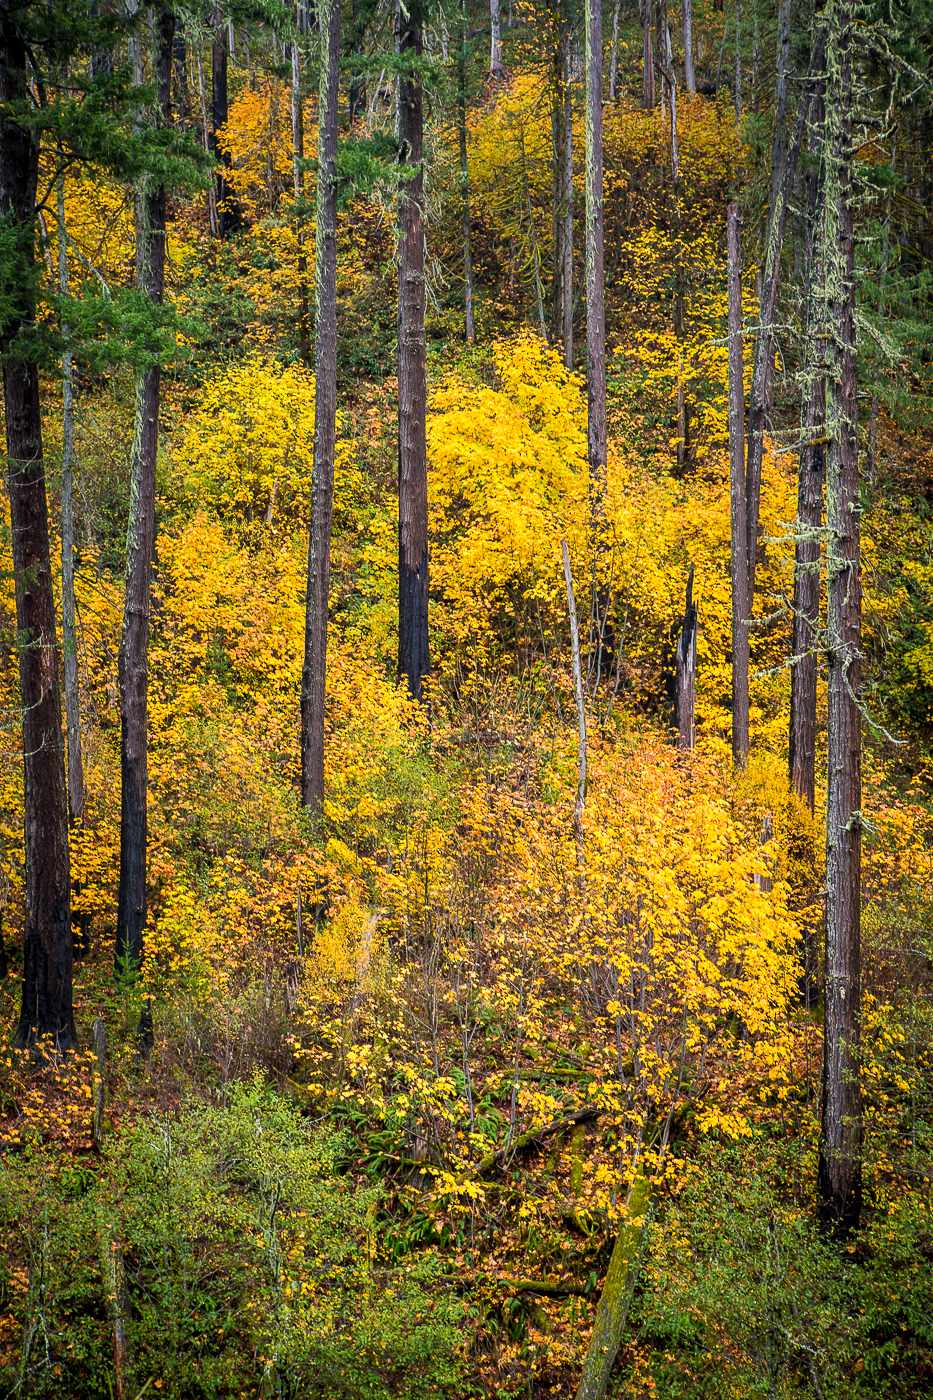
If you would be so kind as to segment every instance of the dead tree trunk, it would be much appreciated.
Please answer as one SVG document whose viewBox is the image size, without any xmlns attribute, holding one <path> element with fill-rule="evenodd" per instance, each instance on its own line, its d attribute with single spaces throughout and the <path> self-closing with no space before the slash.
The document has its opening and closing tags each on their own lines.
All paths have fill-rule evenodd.
<svg viewBox="0 0 933 1400">
<path fill-rule="evenodd" d="M 49 539 L 36 348 L 36 311 L 34 285 L 35 226 L 40 144 L 28 86 L 29 57 L 14 15 L 5 6 L 0 13 L 0 106 L 4 114 L 0 129 L 0 218 L 8 225 L 13 246 L 7 250 L 5 274 L 10 293 L 1 342 L 7 461 L 16 607 L 23 746 L 26 896 L 22 1001 L 14 1043 L 24 1045 L 38 1036 L 50 1036 L 57 1049 L 66 1050 L 74 1040 L 67 793 L 62 735 L 55 613 Z"/>
<path fill-rule="evenodd" d="M 853 155 L 852 150 L 853 110 L 851 46 L 852 10 L 844 3 L 828 12 L 825 217 L 826 303 L 831 322 L 829 380 L 832 406 L 826 433 L 828 652 L 828 715 L 825 1006 L 822 1115 L 818 1173 L 819 1213 L 824 1226 L 843 1236 L 859 1226 L 862 1192 L 862 1110 L 860 1080 L 860 947 L 861 743 L 859 698 L 861 679 L 861 586 L 857 436 Z"/>
<path fill-rule="evenodd" d="M 341 9 L 339 0 L 320 0 L 319 15 L 324 52 L 321 66 L 319 100 L 319 160 L 317 194 L 315 390 L 315 428 L 311 518 L 308 554 L 304 661 L 302 675 L 301 710 L 302 801 L 316 816 L 325 797 L 324 772 L 326 665 L 337 402 L 336 365 L 337 341 L 336 316 L 336 285 L 337 269 L 336 164 L 338 140 L 338 77 Z"/>
</svg>

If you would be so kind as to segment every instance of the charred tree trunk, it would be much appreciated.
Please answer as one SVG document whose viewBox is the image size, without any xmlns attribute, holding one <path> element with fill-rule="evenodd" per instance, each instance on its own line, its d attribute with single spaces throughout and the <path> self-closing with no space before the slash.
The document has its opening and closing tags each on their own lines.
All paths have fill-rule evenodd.
<svg viewBox="0 0 933 1400">
<path fill-rule="evenodd" d="M 826 19 L 829 31 L 827 58 L 825 238 L 827 312 L 832 318 L 828 375 L 832 404 L 826 435 L 828 640 L 828 717 L 825 1006 L 822 1115 L 818 1175 L 819 1213 L 824 1226 L 843 1236 L 859 1226 L 862 1192 L 862 1111 L 859 1062 L 860 984 L 861 737 L 859 700 L 861 680 L 861 584 L 857 437 L 854 220 L 853 216 L 851 10 L 846 3 L 827 6 Z"/>
<path fill-rule="evenodd" d="M 62 330 L 64 347 L 62 358 L 63 409 L 62 483 L 62 609 L 69 808 L 71 822 L 76 825 L 82 820 L 85 806 L 85 790 L 82 756 L 82 742 L 77 661 L 77 636 L 74 576 L 75 567 L 73 495 L 74 423 L 74 387 L 73 358 L 70 346 L 70 328 L 63 322 Z M 69 285 L 63 182 L 59 180 L 57 193 L 58 209 L 59 284 L 62 296 L 67 298 Z"/>
<path fill-rule="evenodd" d="M 742 327 L 742 295 L 741 232 L 738 203 L 729 205 L 727 227 L 729 355 L 729 432 L 730 454 L 732 635 L 732 750 L 734 764 L 745 767 L 749 749 L 749 638 L 748 625 L 750 606 L 747 552 L 745 481 L 745 414 Z"/>
<path fill-rule="evenodd" d="M 25 1046 L 39 1036 L 50 1036 L 57 1049 L 66 1050 L 74 1040 L 67 793 L 62 735 L 55 611 L 50 554 L 38 376 L 35 360 L 36 316 L 34 273 L 34 244 L 39 158 L 39 130 L 31 121 L 27 50 L 8 6 L 0 12 L 0 215 L 8 223 L 14 242 L 5 271 L 12 291 L 2 337 L 3 384 L 22 719 L 26 893 L 22 1003 L 14 1043 Z"/>
<path fill-rule="evenodd" d="M 424 682 L 430 670 L 428 618 L 428 506 L 427 495 L 425 298 L 423 190 L 423 125 L 422 78 L 417 72 L 401 76 L 399 87 L 400 163 L 415 169 L 414 177 L 400 183 L 398 201 L 399 251 L 398 341 L 399 443 L 399 674 L 406 677 L 410 695 L 420 701 L 425 699 Z M 423 51 L 422 12 L 421 0 L 413 0 L 407 13 L 401 10 L 400 53 L 403 58 L 420 59 Z"/>
<path fill-rule="evenodd" d="M 336 166 L 338 139 L 338 75 L 340 51 L 340 0 L 320 0 L 319 13 L 323 51 L 319 97 L 319 155 L 317 197 L 315 394 L 315 430 L 312 505 L 307 574 L 305 641 L 301 704 L 302 802 L 317 814 L 324 799 L 324 761 L 326 662 L 336 429 L 336 287 L 337 265 Z"/>
<path fill-rule="evenodd" d="M 137 371 L 134 436 L 131 463 L 130 508 L 128 527 L 124 615 L 118 661 L 121 716 L 121 841 L 115 961 L 117 970 L 134 971 L 141 961 L 147 911 L 148 657 L 151 566 L 154 542 L 155 489 L 160 399 L 160 366 L 153 351 L 154 362 Z M 139 181 L 136 196 L 136 286 L 158 307 L 163 303 L 165 274 L 166 190 L 147 175 Z M 171 9 L 157 12 L 153 61 L 158 92 L 154 121 L 165 128 L 171 124 L 171 69 L 174 23 Z"/>
<path fill-rule="evenodd" d="M 238 224 L 237 212 L 231 198 L 227 177 L 230 161 L 229 152 L 218 147 L 218 133 L 226 124 L 228 117 L 228 57 L 226 25 L 221 9 L 217 6 L 214 12 L 214 30 L 212 40 L 212 127 L 210 149 L 218 162 L 214 178 L 215 183 L 214 196 L 216 215 L 216 232 L 218 237 L 225 238 Z"/>
</svg>

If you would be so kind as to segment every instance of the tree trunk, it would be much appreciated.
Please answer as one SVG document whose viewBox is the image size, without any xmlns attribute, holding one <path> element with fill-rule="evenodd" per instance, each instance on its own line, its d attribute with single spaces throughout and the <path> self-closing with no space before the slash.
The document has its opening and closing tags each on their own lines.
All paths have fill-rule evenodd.
<svg viewBox="0 0 933 1400">
<path fill-rule="evenodd" d="M 729 204 L 727 219 L 729 357 L 729 423 L 731 523 L 732 657 L 732 750 L 734 763 L 739 767 L 745 767 L 749 749 L 749 612 L 745 478 L 745 414 L 742 327 L 742 293 L 741 232 L 738 203 Z"/>
<path fill-rule="evenodd" d="M 644 0 L 643 55 L 643 107 L 647 110 L 653 110 L 655 103 L 654 65 L 653 59 L 652 30 L 653 0 Z"/>
<path fill-rule="evenodd" d="M 822 65 L 825 39 L 821 34 L 816 41 L 811 59 L 806 95 L 802 103 L 793 144 L 783 164 L 777 198 L 769 226 L 760 302 L 759 330 L 756 342 L 749 401 L 747 462 L 745 475 L 748 584 L 748 601 L 751 608 L 754 596 L 765 417 L 773 362 L 773 322 L 777 299 L 782 248 L 790 199 L 796 183 L 797 166 L 809 115 L 814 77 Z M 780 132 L 776 130 L 773 159 L 781 159 Z"/>
<path fill-rule="evenodd" d="M 424 681 L 430 671 L 428 617 L 428 509 L 427 492 L 425 303 L 423 189 L 423 116 L 421 75 L 402 75 L 399 85 L 400 161 L 417 171 L 411 180 L 400 182 L 398 200 L 399 250 L 398 352 L 399 435 L 399 674 L 406 677 L 412 698 L 425 700 Z M 403 57 L 421 59 L 423 48 L 421 0 L 412 0 L 408 12 L 401 11 L 400 50 Z"/>
<path fill-rule="evenodd" d="M 187 67 L 187 48 L 183 19 L 176 15 L 176 25 L 173 40 L 173 81 L 176 109 L 181 125 L 188 127 L 191 121 L 191 110 L 188 92 Z"/>
<path fill-rule="evenodd" d="M 76 824 L 82 820 L 85 806 L 85 790 L 82 756 L 82 742 L 77 661 L 77 638 L 74 575 L 75 570 L 73 496 L 74 418 L 74 379 L 69 325 L 62 323 L 63 347 L 62 357 L 63 405 L 62 486 L 61 510 L 62 520 L 62 607 L 69 808 L 71 823 Z M 57 190 L 58 216 L 59 280 L 62 297 L 68 297 L 68 268 L 63 181 L 59 180 Z"/>
<path fill-rule="evenodd" d="M 742 55 L 741 12 L 741 0 L 735 0 L 735 91 L 734 95 L 736 118 L 737 125 L 741 123 L 743 113 L 742 92 L 742 78 L 743 74 Z"/>
<path fill-rule="evenodd" d="M 614 0 L 613 13 L 609 84 L 609 100 L 614 103 L 617 99 L 618 93 L 617 81 L 618 75 L 618 36 L 620 12 L 620 0 Z"/>
<path fill-rule="evenodd" d="M 351 130 L 359 122 L 365 119 L 367 108 L 367 84 L 365 71 L 354 71 L 351 76 L 349 90 L 349 118 Z M 352 37 L 352 51 L 355 56 L 361 55 L 365 52 L 363 43 L 367 18 L 370 12 L 368 5 L 361 0 L 353 0 L 352 7 L 353 32 Z"/>
<path fill-rule="evenodd" d="M 818 230 L 823 193 L 818 168 L 813 164 L 807 172 L 806 263 L 807 307 L 807 352 L 801 439 L 804 444 L 799 458 L 798 501 L 795 553 L 789 749 L 789 781 L 792 788 L 814 811 L 817 679 L 818 672 L 816 647 L 820 600 L 820 568 L 826 402 L 826 385 L 823 364 L 826 351 L 822 335 L 822 301 L 824 278 L 824 246 Z M 825 123 L 825 78 L 821 78 L 814 91 L 812 128 L 820 139 Z"/>
<path fill-rule="evenodd" d="M 693 95 L 696 91 L 695 67 L 694 62 L 694 47 L 692 21 L 692 0 L 681 0 L 683 36 L 685 52 L 685 84 L 688 94 Z"/>
<path fill-rule="evenodd" d="M 603 225 L 602 14 L 600 0 L 586 0 L 585 15 L 586 45 L 586 122 L 585 181 L 586 207 L 585 251 L 586 259 L 588 458 L 592 520 L 603 521 L 607 460 L 607 425 Z"/>
<path fill-rule="evenodd" d="M 230 162 L 229 153 L 218 148 L 218 133 L 228 120 L 228 56 L 226 28 L 221 9 L 217 6 L 214 12 L 214 29 L 212 41 L 212 128 L 210 148 L 218 162 L 214 177 L 215 184 L 216 234 L 223 239 L 235 228 L 238 221 L 236 211 L 231 201 L 226 177 Z"/>
<path fill-rule="evenodd" d="M 500 21 L 500 0 L 490 0 L 491 38 L 490 63 L 489 73 L 491 77 L 501 77 L 504 73 L 504 68 L 502 56 Z"/>
<path fill-rule="evenodd" d="M 823 1099 L 818 1176 L 819 1213 L 823 1225 L 843 1235 L 859 1226 L 862 1190 L 861 1152 L 862 1112 L 859 1072 L 860 979 L 861 740 L 859 699 L 861 680 L 861 586 L 857 436 L 854 221 L 853 217 L 851 8 L 835 4 L 825 12 L 829 33 L 827 61 L 825 228 L 826 286 L 830 356 L 828 371 L 832 408 L 827 430 L 828 722 L 825 1001 Z"/>
<path fill-rule="evenodd" d="M 644 1172 L 639 1172 L 630 1188 L 626 1220 L 618 1232 L 598 1305 L 576 1400 L 604 1400 L 621 1341 L 640 1266 L 646 1221 L 652 1210 L 651 1182 Z"/>
<path fill-rule="evenodd" d="M 564 11 L 562 34 L 562 61 L 564 109 L 563 118 L 564 160 L 563 187 L 563 216 L 564 224 L 562 244 L 563 260 L 562 288 L 563 292 L 563 336 L 564 366 L 571 371 L 573 367 L 573 230 L 574 208 L 573 143 L 573 99 L 569 19 Z"/>
<path fill-rule="evenodd" d="M 20 112 L 31 116 L 26 49 L 10 10 L 5 6 L 0 13 L 0 102 L 5 116 L 0 126 L 0 217 L 9 224 L 16 245 L 8 251 L 7 283 L 13 290 L 1 342 L 13 562 L 15 585 L 24 767 L 24 825 L 26 892 L 22 1002 L 14 1043 L 23 1046 L 38 1036 L 49 1036 L 58 1050 L 66 1050 L 74 1040 L 67 794 L 61 722 L 56 629 L 45 484 L 38 373 L 34 360 L 36 329 L 34 279 L 34 245 L 40 140 L 36 124 L 17 121 Z"/>
<path fill-rule="evenodd" d="M 303 363 L 307 364 L 310 360 L 309 296 L 307 278 L 307 261 L 305 249 L 304 217 L 302 207 L 304 196 L 304 125 L 301 86 L 301 54 L 297 33 L 290 46 L 290 58 L 292 74 L 291 91 L 291 116 L 293 143 L 293 185 L 296 208 L 296 235 L 298 247 L 297 264 L 298 286 L 298 330 L 299 352 Z"/>
<path fill-rule="evenodd" d="M 319 95 L 319 156 L 317 190 L 315 394 L 315 427 L 311 525 L 309 533 L 304 660 L 301 699 L 302 803 L 317 815 L 325 796 L 324 759 L 326 666 L 337 397 L 336 372 L 336 288 L 337 266 L 336 164 L 338 140 L 338 79 L 341 9 L 340 0 L 320 0 L 318 13 L 323 47 Z"/>
<path fill-rule="evenodd" d="M 134 436 L 132 451 L 124 614 L 118 661 L 121 716 L 121 838 L 115 964 L 118 972 L 133 973 L 141 961 L 147 910 L 146 872 L 148 825 L 148 657 L 151 566 L 154 542 L 155 493 L 160 401 L 160 366 L 158 361 L 137 371 Z M 138 183 L 136 197 L 136 285 L 156 307 L 163 303 L 165 274 L 166 190 L 146 175 Z M 171 69 L 174 16 L 171 10 L 158 11 L 153 59 L 158 94 L 154 120 L 163 128 L 171 125 Z"/>
<path fill-rule="evenodd" d="M 675 720 L 677 731 L 677 747 L 682 751 L 692 751 L 695 745 L 695 688 L 698 620 L 697 608 L 692 598 L 695 566 L 691 565 L 687 583 L 684 622 L 677 642 L 675 662 Z"/>
<path fill-rule="evenodd" d="M 462 214 L 462 229 L 464 277 L 465 338 L 468 344 L 475 344 L 473 296 L 471 221 L 470 195 L 466 132 L 467 70 L 467 25 L 466 0 L 461 0 L 461 39 L 459 51 L 457 111 Z"/>
</svg>

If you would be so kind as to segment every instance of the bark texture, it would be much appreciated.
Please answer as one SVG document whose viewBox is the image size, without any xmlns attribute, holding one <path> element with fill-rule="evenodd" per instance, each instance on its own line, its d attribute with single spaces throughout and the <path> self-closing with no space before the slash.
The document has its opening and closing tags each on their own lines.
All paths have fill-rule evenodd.
<svg viewBox="0 0 933 1400">
<path fill-rule="evenodd" d="M 317 195 L 315 394 L 315 426 L 312 507 L 308 555 L 304 662 L 302 676 L 301 709 L 302 803 L 316 813 L 324 799 L 324 764 L 326 665 L 336 429 L 336 288 L 337 266 L 336 167 L 338 136 L 338 78 L 341 10 L 339 0 L 322 0 L 319 10 L 324 61 L 321 66 L 319 98 L 319 158 Z"/>
<path fill-rule="evenodd" d="M 685 54 L 685 84 L 688 94 L 693 95 L 696 91 L 692 13 L 692 0 L 681 0 L 683 35 Z"/>
<path fill-rule="evenodd" d="M 157 361 L 137 372 L 135 419 L 132 456 L 123 625 L 118 660 L 121 718 L 121 841 L 115 961 L 118 969 L 133 970 L 141 961 L 147 909 L 146 873 L 148 826 L 148 657 L 151 567 L 154 543 L 155 487 L 159 427 L 160 367 Z M 139 182 L 136 199 L 136 229 L 137 285 L 157 307 L 163 303 L 165 272 L 166 190 L 145 176 Z M 174 21 L 172 10 L 157 11 L 153 60 L 158 96 L 153 119 L 162 126 L 171 124 L 171 73 Z"/>
<path fill-rule="evenodd" d="M 825 352 L 821 329 L 824 274 L 822 241 L 817 232 L 822 194 L 822 178 L 816 166 L 807 171 L 806 278 L 809 291 L 807 310 L 808 350 L 801 437 L 803 443 L 799 463 L 797 523 L 796 527 L 789 744 L 789 780 L 791 788 L 814 809 L 815 795 L 816 710 L 818 661 L 816 647 L 819 618 L 826 392 L 823 362 Z M 821 135 L 825 120 L 825 74 L 818 74 L 813 102 L 813 130 Z"/>
<path fill-rule="evenodd" d="M 66 1050 L 74 1040 L 67 794 L 61 721 L 55 610 L 50 555 L 38 377 L 34 359 L 36 320 L 34 284 L 34 230 L 40 142 L 35 128 L 20 124 L 16 115 L 29 109 L 26 45 L 17 27 L 17 17 L 6 4 L 0 8 L 0 103 L 4 116 L 0 129 L 0 216 L 10 222 L 16 239 L 14 268 L 5 270 L 16 291 L 1 343 L 13 561 L 15 583 L 24 773 L 26 899 L 22 1001 L 15 1042 L 22 1046 L 40 1036 L 50 1036 L 58 1049 Z"/>
<path fill-rule="evenodd" d="M 858 1226 L 862 1201 L 862 1110 L 859 1067 L 860 969 L 861 744 L 859 699 L 861 679 L 861 593 L 857 437 L 854 222 L 853 218 L 851 12 L 848 5 L 827 5 L 826 202 L 826 301 L 832 324 L 827 433 L 828 715 L 825 1004 L 822 1121 L 818 1173 L 819 1212 L 824 1225 L 842 1236 Z"/>
<path fill-rule="evenodd" d="M 466 133 L 467 67 L 467 17 L 465 0 L 461 0 L 461 31 L 458 61 L 458 92 L 457 101 L 459 158 L 462 207 L 462 236 L 464 271 L 465 338 L 468 344 L 475 343 L 473 296 L 471 217 L 469 174 Z"/>
<path fill-rule="evenodd" d="M 734 764 L 744 768 L 749 750 L 749 640 L 748 623 L 750 608 L 747 543 L 745 481 L 745 413 L 743 369 L 741 228 L 738 203 L 729 204 L 727 219 L 729 364 L 729 433 L 730 455 L 731 546 L 732 624 L 732 751 Z"/>
<path fill-rule="evenodd" d="M 425 697 L 424 681 L 430 670 L 428 620 L 428 511 L 427 492 L 425 307 L 423 179 L 423 112 L 421 76 L 414 74 L 399 79 L 399 127 L 401 163 L 415 169 L 412 179 L 400 182 L 398 209 L 399 243 L 398 354 L 399 433 L 399 675 L 406 677 L 410 695 L 421 702 Z M 423 50 L 422 11 L 420 0 L 414 0 L 407 12 L 401 10 L 399 44 L 402 58 L 421 58 Z"/>
<path fill-rule="evenodd" d="M 687 583 L 684 620 L 677 642 L 675 660 L 675 721 L 677 732 L 677 747 L 682 751 L 692 751 L 695 745 L 695 701 L 698 611 L 693 599 L 694 566 L 691 565 Z"/>
<path fill-rule="evenodd" d="M 585 255 L 586 259 L 588 453 L 592 516 L 597 520 L 603 517 L 607 456 L 606 360 L 605 341 L 603 139 L 602 94 L 602 12 L 599 0 L 586 0 L 585 13 L 586 45 Z"/>
</svg>

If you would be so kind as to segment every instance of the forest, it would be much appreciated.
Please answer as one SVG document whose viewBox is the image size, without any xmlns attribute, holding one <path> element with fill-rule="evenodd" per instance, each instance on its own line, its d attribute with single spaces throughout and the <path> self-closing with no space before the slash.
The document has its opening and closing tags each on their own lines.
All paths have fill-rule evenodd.
<svg viewBox="0 0 933 1400">
<path fill-rule="evenodd" d="M 0 1397 L 508 1400 L 919 1400 L 933 1389 L 933 10 L 924 0 L 307 0 L 0 0 L 0 320 L 6 489 L 0 493 Z"/>
</svg>

